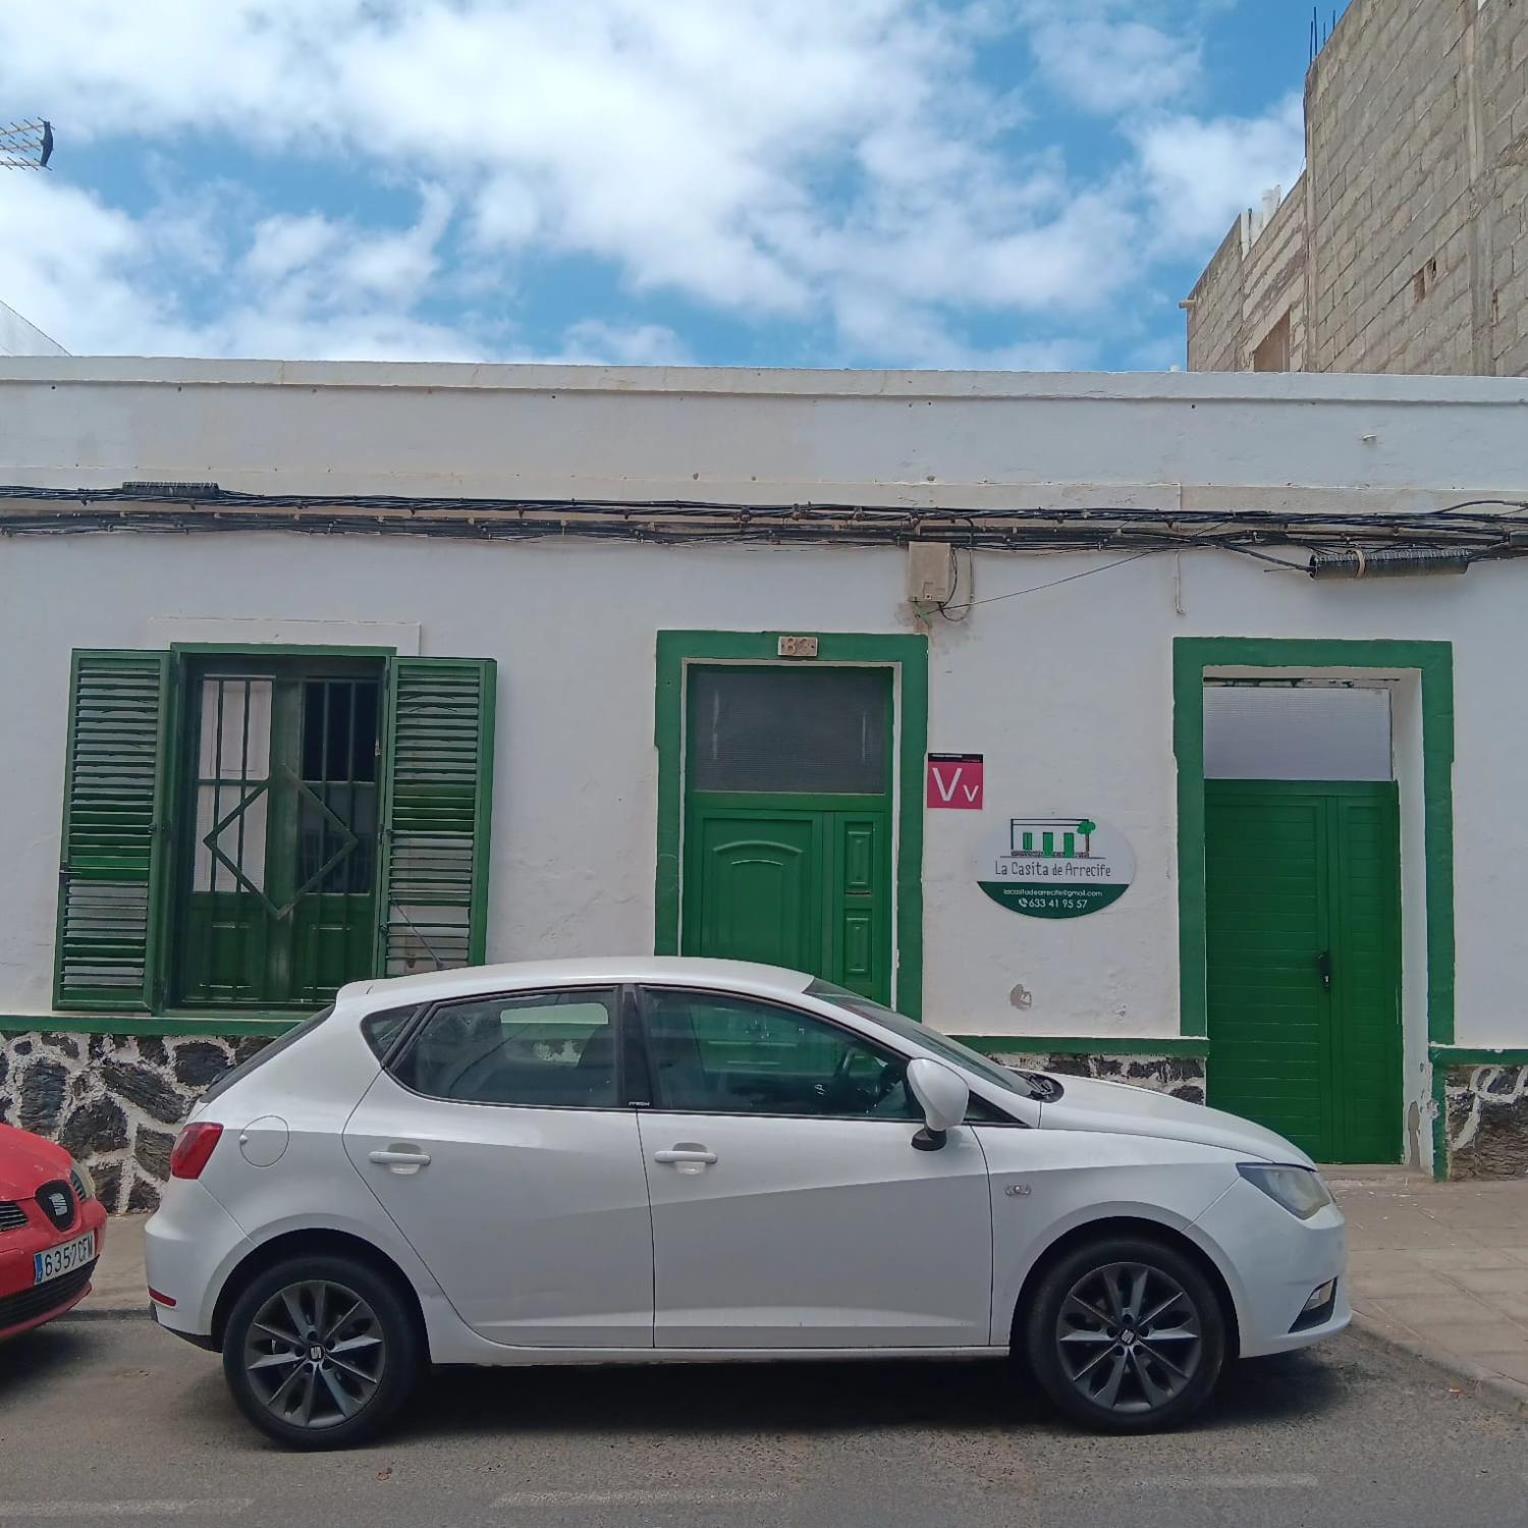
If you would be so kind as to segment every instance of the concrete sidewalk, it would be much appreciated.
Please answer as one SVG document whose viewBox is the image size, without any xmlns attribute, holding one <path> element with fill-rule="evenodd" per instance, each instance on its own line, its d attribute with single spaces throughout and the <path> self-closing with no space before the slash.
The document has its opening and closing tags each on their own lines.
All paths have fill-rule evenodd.
<svg viewBox="0 0 1528 1528">
<path fill-rule="evenodd" d="M 149 1217 L 145 1214 L 112 1216 L 106 1224 L 105 1244 L 92 1281 L 93 1293 L 71 1314 L 82 1317 L 103 1316 L 149 1315 L 149 1305 L 144 1267 L 144 1228 Z"/>
<path fill-rule="evenodd" d="M 1438 1183 L 1400 1170 L 1327 1168 L 1326 1175 L 1348 1220 L 1350 1233 L 1350 1292 L 1357 1326 L 1444 1368 L 1480 1398 L 1516 1414 L 1528 1416 L 1528 1180 Z"/>
<path fill-rule="evenodd" d="M 1499 1407 L 1528 1416 L 1528 1181 L 1439 1184 L 1400 1169 L 1337 1168 L 1326 1170 L 1350 1227 L 1350 1293 L 1358 1326 L 1445 1369 L 1465 1388 Z M 81 1317 L 148 1314 L 142 1260 L 144 1215 L 113 1218 L 91 1296 L 75 1313 Z"/>
</svg>

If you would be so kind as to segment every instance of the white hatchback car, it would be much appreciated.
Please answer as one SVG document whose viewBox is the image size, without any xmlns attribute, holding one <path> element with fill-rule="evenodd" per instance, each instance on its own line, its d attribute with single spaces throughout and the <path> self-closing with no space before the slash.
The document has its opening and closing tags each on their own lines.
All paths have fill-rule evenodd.
<svg viewBox="0 0 1528 1528">
<path fill-rule="evenodd" d="M 176 1142 L 170 1184 L 147 1232 L 147 1277 L 158 1323 L 221 1354 L 233 1395 L 253 1423 L 290 1446 L 339 1446 L 371 1433 L 397 1411 L 426 1363 L 497 1365 L 683 1360 L 1015 1355 L 1066 1415 L 1103 1429 L 1140 1430 L 1181 1422 L 1208 1397 L 1226 1358 L 1300 1348 L 1347 1326 L 1344 1221 L 1311 1163 L 1283 1138 L 1240 1119 L 1137 1087 L 1013 1071 L 864 998 L 802 974 L 724 961 L 637 959 L 500 966 L 352 985 L 324 1012 L 270 1046 L 209 1090 Z"/>
</svg>

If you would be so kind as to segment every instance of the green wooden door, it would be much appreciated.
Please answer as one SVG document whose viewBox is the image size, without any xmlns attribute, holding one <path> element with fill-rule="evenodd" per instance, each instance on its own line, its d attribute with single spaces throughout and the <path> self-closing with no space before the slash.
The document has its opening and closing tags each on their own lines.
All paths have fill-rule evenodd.
<svg viewBox="0 0 1528 1528">
<path fill-rule="evenodd" d="M 693 937 L 686 953 L 717 955 L 795 968 L 815 963 L 821 922 L 823 824 L 818 813 L 770 811 L 766 806 L 752 812 L 726 803 L 698 809 L 693 817 L 695 840 L 692 864 L 697 872 L 688 877 L 693 916 L 684 920 Z"/>
<path fill-rule="evenodd" d="M 808 971 L 881 1001 L 890 1001 L 892 964 L 891 693 L 889 672 L 875 669 L 806 669 L 764 666 L 698 669 L 691 676 L 687 722 L 688 752 L 680 949 L 686 954 L 752 960 Z"/>
<path fill-rule="evenodd" d="M 876 801 L 850 808 L 798 805 L 782 809 L 776 796 L 724 799 L 708 795 L 690 801 L 689 848 L 686 858 L 683 953 L 754 961 L 812 972 L 883 1002 L 890 998 L 890 813 Z"/>
<path fill-rule="evenodd" d="M 1211 1103 L 1276 1129 L 1320 1161 L 1398 1161 L 1402 1136 L 1397 793 L 1392 782 L 1297 782 L 1207 781 L 1206 795 L 1207 964 Z"/>
</svg>

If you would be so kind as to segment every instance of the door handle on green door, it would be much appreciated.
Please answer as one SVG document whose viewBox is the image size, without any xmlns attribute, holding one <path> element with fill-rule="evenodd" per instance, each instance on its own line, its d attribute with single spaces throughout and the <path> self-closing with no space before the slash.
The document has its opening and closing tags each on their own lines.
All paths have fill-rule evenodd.
<svg viewBox="0 0 1528 1528">
<path fill-rule="evenodd" d="M 1330 991 L 1332 985 L 1333 967 L 1331 951 L 1321 951 L 1316 958 L 1317 969 L 1324 990 Z"/>
</svg>

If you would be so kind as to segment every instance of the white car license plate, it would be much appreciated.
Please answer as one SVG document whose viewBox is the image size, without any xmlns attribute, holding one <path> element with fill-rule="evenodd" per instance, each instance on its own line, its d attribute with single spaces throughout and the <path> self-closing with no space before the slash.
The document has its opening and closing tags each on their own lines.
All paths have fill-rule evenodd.
<svg viewBox="0 0 1528 1528">
<path fill-rule="evenodd" d="M 39 1285 L 80 1269 L 95 1259 L 95 1235 L 91 1232 L 72 1241 L 34 1255 L 34 1285 Z"/>
</svg>

